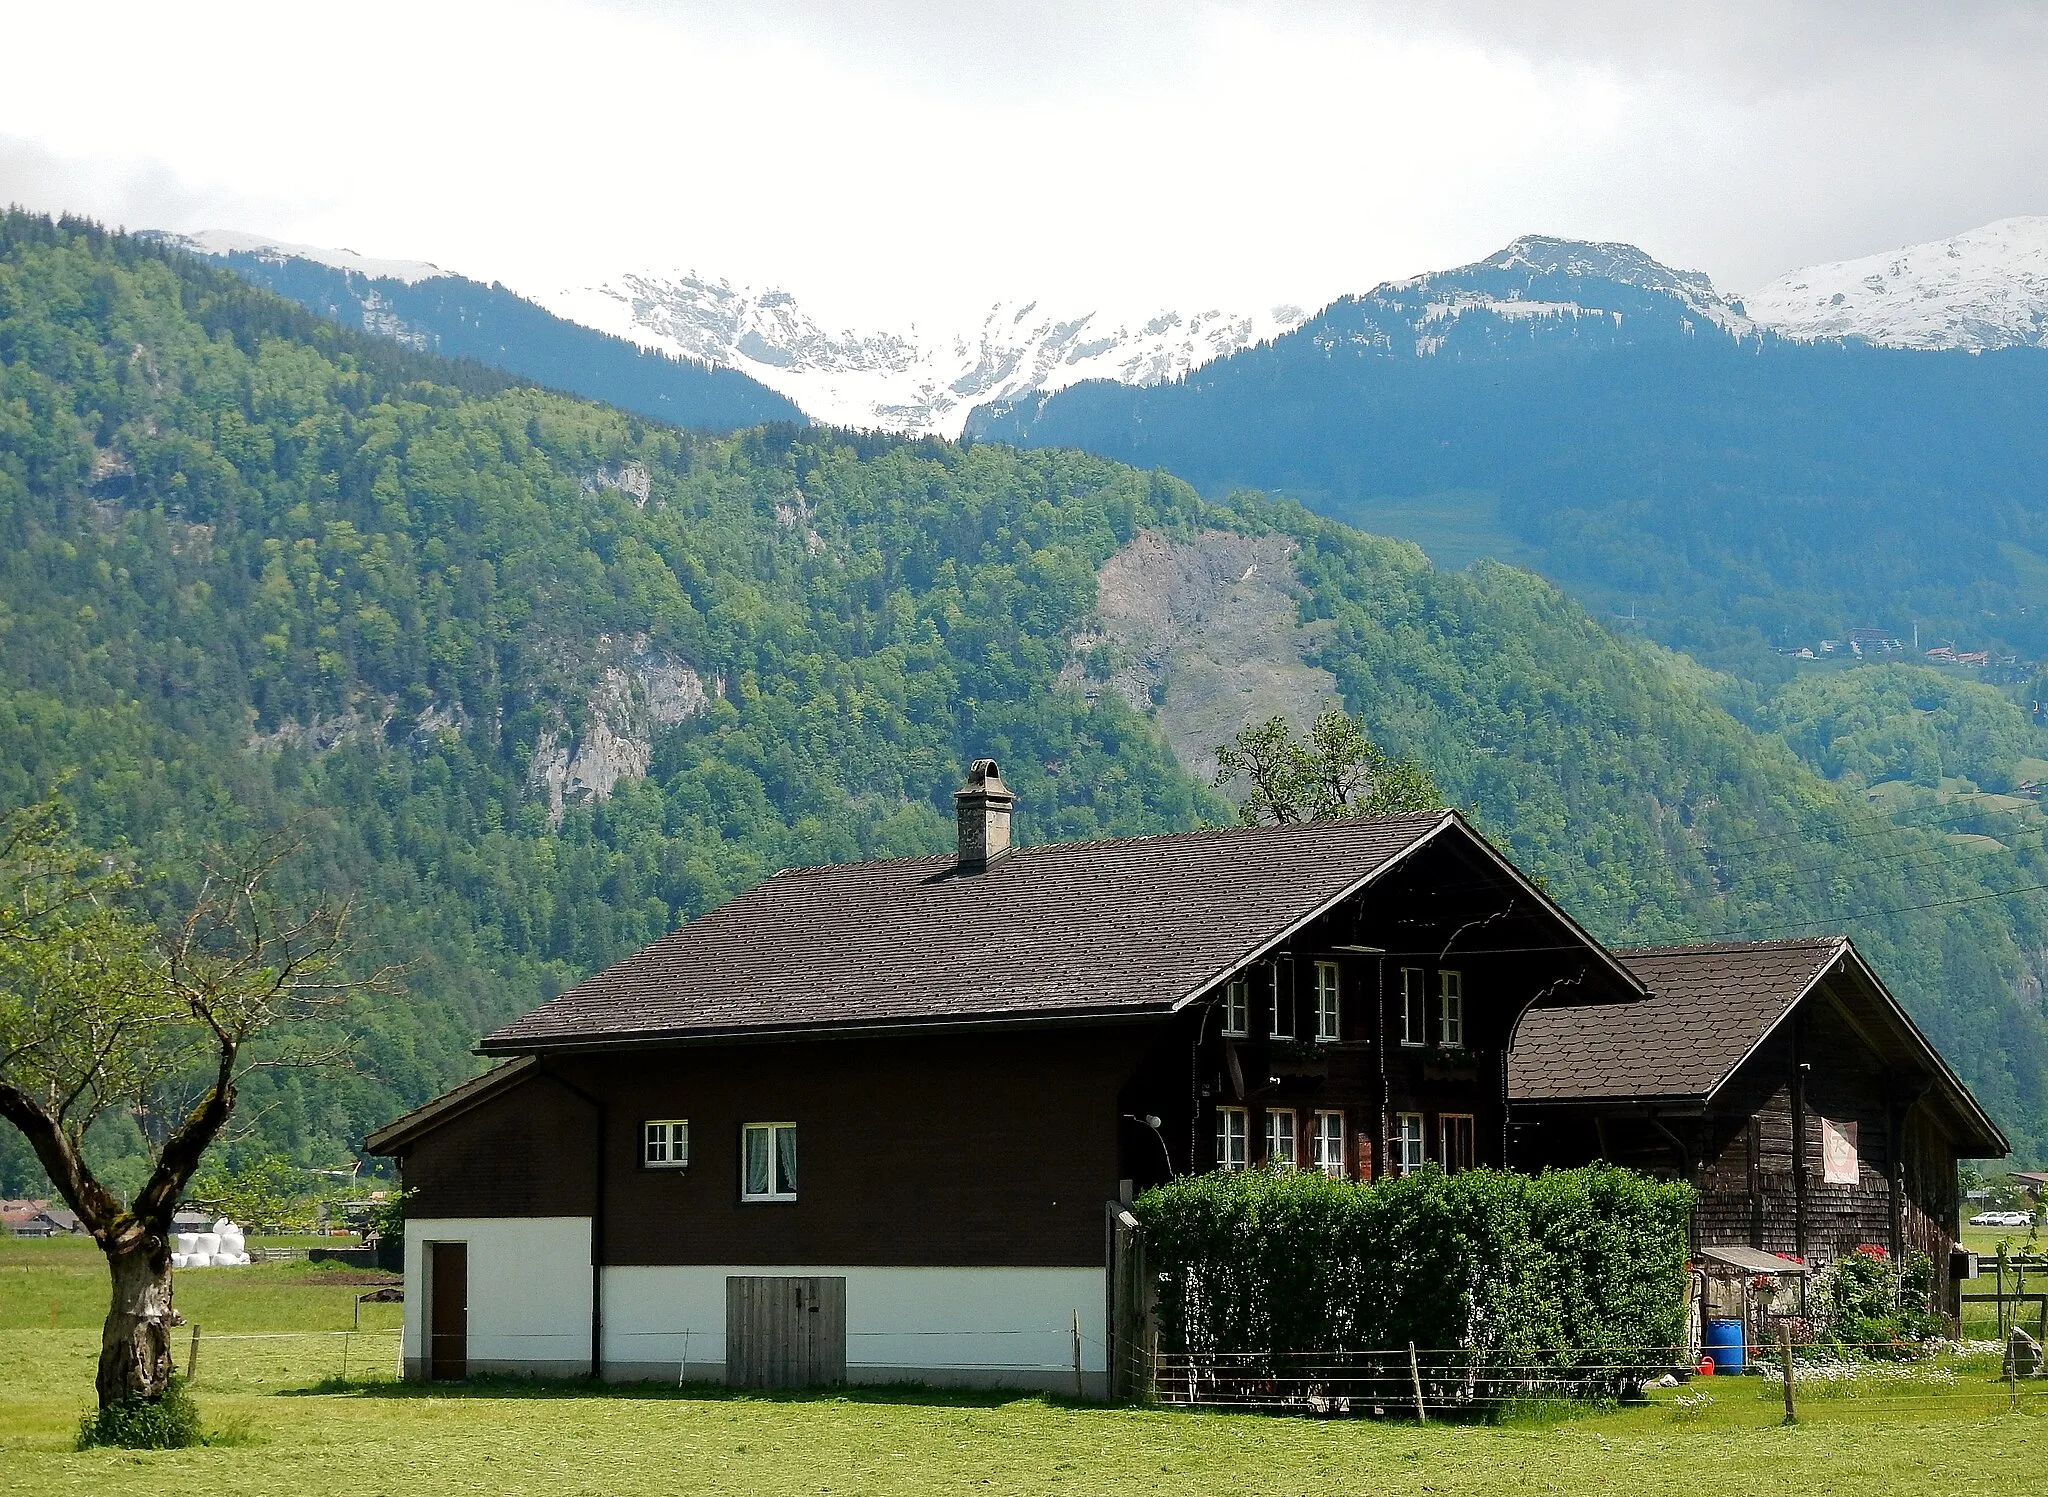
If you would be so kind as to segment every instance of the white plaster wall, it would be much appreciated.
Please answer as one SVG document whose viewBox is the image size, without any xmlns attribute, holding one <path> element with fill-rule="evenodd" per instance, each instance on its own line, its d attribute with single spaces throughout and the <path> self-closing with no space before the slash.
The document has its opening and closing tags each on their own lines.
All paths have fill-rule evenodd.
<svg viewBox="0 0 2048 1497">
<path fill-rule="evenodd" d="M 619 1374 L 673 1377 L 686 1361 L 691 1377 L 722 1377 L 725 1349 L 725 1279 L 730 1275 L 843 1277 L 847 1282 L 848 1375 L 851 1381 L 987 1382 L 1069 1387 L 1073 1373 L 1073 1314 L 1081 1315 L 1083 1373 L 1098 1385 L 1106 1369 L 1104 1345 L 1105 1276 L 1102 1269 L 712 1265 L 607 1268 L 604 1272 L 605 1362 Z"/>
<path fill-rule="evenodd" d="M 468 1357 L 475 1370 L 516 1369 L 556 1372 L 587 1370 L 589 1363 L 591 1296 L 591 1219 L 582 1217 L 407 1220 L 405 1247 L 406 1296 L 403 1339 L 407 1367 L 414 1368 L 425 1359 L 427 1323 L 431 1300 L 426 1243 L 459 1240 L 468 1244 Z"/>
</svg>

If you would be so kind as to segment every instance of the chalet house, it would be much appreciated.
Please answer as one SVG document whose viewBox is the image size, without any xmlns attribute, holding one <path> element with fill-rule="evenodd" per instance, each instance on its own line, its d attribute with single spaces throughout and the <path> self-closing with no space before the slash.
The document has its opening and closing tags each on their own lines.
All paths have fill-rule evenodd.
<svg viewBox="0 0 2048 1497">
<path fill-rule="evenodd" d="M 503 1064 L 372 1135 L 371 1149 L 400 1158 L 407 1188 L 405 1367 L 416 1378 L 478 1370 L 761 1383 L 909 1380 L 1104 1391 L 1112 1274 L 1105 1206 L 1179 1173 L 1267 1164 L 1369 1179 L 1434 1163 L 1452 1170 L 1578 1147 L 1585 1110 L 1564 1099 L 1522 1130 L 1510 1072 L 1538 1048 L 1516 1032 L 1538 1013 L 1612 1014 L 1623 1038 L 1666 1004 L 1652 967 L 1602 948 L 1453 811 L 1011 849 L 1011 797 L 993 762 L 978 761 L 958 796 L 959 847 L 945 856 L 785 871 L 485 1038 L 479 1049 Z M 2002 1152 L 2003 1142 L 1944 1069 L 1916 1108 L 1957 1125 L 1921 1130 L 1930 1158 L 1901 1188 L 1935 1227 L 1943 1157 L 1952 1194 L 1954 1152 Z M 1610 1098 L 1616 1116 L 1655 1131 L 1674 1101 Z"/>
<path fill-rule="evenodd" d="M 75 1235 L 83 1232 L 83 1226 L 76 1214 L 60 1206 L 52 1206 L 47 1200 L 0 1200 L 0 1227 L 13 1235 L 29 1238 L 43 1238 L 62 1235 Z"/>
<path fill-rule="evenodd" d="M 1696 1246 L 1742 1246 L 1823 1263 L 1865 1244 L 1883 1245 L 1895 1258 L 1917 1248 L 1934 1260 L 1938 1299 L 1954 1312 L 1950 1263 L 1958 1219 L 1957 1158 L 2006 1154 L 2006 1139 L 1845 937 L 1619 951 L 1647 995 L 1623 1005 L 1554 1005 L 1527 1012 L 1517 1031 L 1507 1070 L 1515 1126 L 1511 1163 L 1528 1170 L 1605 1159 L 1694 1184 L 1701 1194 L 1693 1225 Z"/>
</svg>

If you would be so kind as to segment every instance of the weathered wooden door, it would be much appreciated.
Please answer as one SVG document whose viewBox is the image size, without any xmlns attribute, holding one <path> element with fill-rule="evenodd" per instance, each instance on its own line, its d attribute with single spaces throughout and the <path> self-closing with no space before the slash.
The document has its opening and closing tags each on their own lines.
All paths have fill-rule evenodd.
<svg viewBox="0 0 2048 1497">
<path fill-rule="evenodd" d="M 846 1280 L 838 1277 L 729 1276 L 726 1281 L 726 1380 L 731 1387 L 794 1388 L 842 1384 L 846 1376 Z"/>
<path fill-rule="evenodd" d="M 435 1380 L 461 1380 L 467 1376 L 467 1313 L 468 1303 L 467 1248 L 466 1242 L 435 1242 L 431 1244 L 429 1317 L 430 1377 Z"/>
</svg>

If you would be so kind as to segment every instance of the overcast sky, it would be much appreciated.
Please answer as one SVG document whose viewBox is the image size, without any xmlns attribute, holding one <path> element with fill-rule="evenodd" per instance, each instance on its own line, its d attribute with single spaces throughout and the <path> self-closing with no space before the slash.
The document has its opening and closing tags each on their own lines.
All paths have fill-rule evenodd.
<svg viewBox="0 0 2048 1497">
<path fill-rule="evenodd" d="M 1630 241 L 1737 292 L 1803 264 L 1877 251 L 2048 208 L 2048 5 L 2011 5 L 1520 3 L 1349 4 L 1035 0 L 1006 6 L 920 0 L 563 0 L 119 3 L 0 0 L 8 63 L 0 98 L 0 197 L 137 227 L 232 228 L 440 265 L 530 289 L 641 268 L 682 268 L 791 289 L 818 313 L 867 324 L 937 318 L 1005 296 L 1120 308 L 1318 302 L 1387 278 L 1474 260 L 1524 232 Z"/>
</svg>

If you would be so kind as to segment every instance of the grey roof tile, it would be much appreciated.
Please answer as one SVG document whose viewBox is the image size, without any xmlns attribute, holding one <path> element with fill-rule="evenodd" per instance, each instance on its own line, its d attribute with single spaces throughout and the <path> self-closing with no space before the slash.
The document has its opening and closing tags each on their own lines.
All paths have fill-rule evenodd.
<svg viewBox="0 0 2048 1497">
<path fill-rule="evenodd" d="M 1615 953 L 1649 990 L 1648 997 L 1630 1002 L 1533 1009 L 1519 1023 L 1509 1060 L 1510 1100 L 1522 1102 L 1643 1098 L 1703 1098 L 1709 1095 L 1848 947 L 1844 939 L 1831 938 L 1632 949 Z"/>
<path fill-rule="evenodd" d="M 976 874 L 960 874 L 951 855 L 784 871 L 486 1037 L 480 1048 L 496 1054 L 647 1039 L 1165 1010 L 1455 819 L 1449 812 L 1020 847 Z"/>
</svg>

